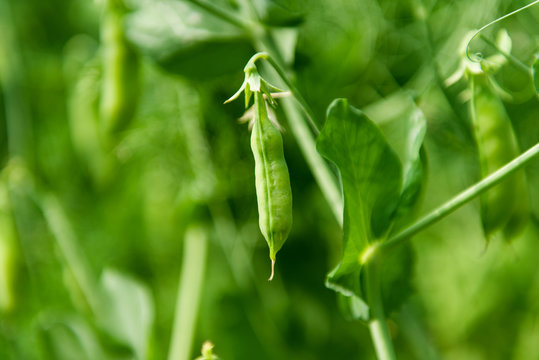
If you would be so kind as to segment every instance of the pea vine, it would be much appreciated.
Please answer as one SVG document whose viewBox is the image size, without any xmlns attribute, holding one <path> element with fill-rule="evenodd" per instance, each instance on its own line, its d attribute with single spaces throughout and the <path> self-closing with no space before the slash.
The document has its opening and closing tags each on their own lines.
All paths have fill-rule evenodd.
<svg viewBox="0 0 539 360">
<path fill-rule="evenodd" d="M 511 55 L 506 38 L 502 38 L 500 46 L 490 43 L 504 58 L 485 61 L 479 56 L 470 57 L 469 48 L 471 41 L 487 27 L 538 2 L 536 1 L 486 25 L 467 38 L 461 71 L 445 84 L 449 87 L 463 76 L 469 79 L 472 99 L 470 110 L 484 178 L 417 220 L 413 220 L 425 182 L 425 163 L 421 155 L 426 128 L 426 119 L 410 98 L 408 116 L 399 120 L 405 123 L 404 141 L 395 148 L 390 129 L 399 126 L 393 122 L 374 122 L 363 112 L 350 105 L 346 99 L 337 99 L 329 106 L 325 123 L 321 130 L 317 127 L 313 112 L 301 94 L 289 79 L 280 62 L 270 54 L 277 49 L 269 42 L 263 42 L 270 51 L 254 54 L 245 67 L 246 79 L 239 91 L 226 102 L 233 100 L 245 89 L 246 108 L 252 91 L 263 92 L 270 103 L 275 103 L 268 89 L 277 90 L 256 72 L 256 77 L 252 77 L 255 61 L 265 60 L 275 72 L 271 77 L 284 83 L 297 103 L 292 105 L 289 99 L 283 99 L 283 106 L 289 118 L 289 124 L 339 223 L 343 229 L 344 245 L 343 256 L 338 266 L 328 274 L 326 285 L 346 300 L 347 310 L 353 317 L 364 320 L 369 326 L 377 354 L 380 359 L 392 359 L 396 357 L 387 325 L 381 290 L 380 264 L 390 253 L 408 243 L 414 235 L 437 222 L 477 197 L 481 197 L 483 223 L 487 236 L 502 225 L 508 239 L 518 233 L 527 217 L 523 209 L 515 207 L 498 215 L 491 209 L 507 207 L 507 200 L 526 198 L 524 173 L 518 171 L 539 154 L 539 143 L 520 154 L 504 108 L 492 87 L 494 80 L 487 74 L 496 72 L 506 61 L 514 62 L 531 74 L 533 70 Z M 272 245 L 261 222 L 273 211 L 266 206 L 268 195 L 261 196 L 257 191 L 262 231 L 272 251 Z M 320 154 L 339 169 L 343 197 L 337 181 L 330 173 L 327 162 L 321 159 Z M 485 144 L 497 140 L 500 147 L 495 152 Z M 499 127 L 497 134 L 491 135 L 492 123 Z M 254 107 L 265 109 L 261 99 Z M 295 105 L 301 109 L 303 117 L 296 112 Z M 474 66 L 472 62 L 479 62 L 481 67 Z M 484 136 L 495 136 L 489 140 Z"/>
</svg>

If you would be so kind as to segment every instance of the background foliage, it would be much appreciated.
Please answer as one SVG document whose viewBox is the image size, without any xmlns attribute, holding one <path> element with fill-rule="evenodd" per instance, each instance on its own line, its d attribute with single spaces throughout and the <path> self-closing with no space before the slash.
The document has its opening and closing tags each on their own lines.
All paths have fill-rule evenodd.
<svg viewBox="0 0 539 360">
<path fill-rule="evenodd" d="M 3 293 L 14 297 L 4 301 L 0 321 L 0 359 L 89 359 L 166 358 L 169 349 L 184 243 L 194 227 L 202 230 L 208 239 L 199 309 L 190 358 L 195 358 L 204 340 L 212 340 L 221 359 L 374 359 L 368 329 L 358 321 L 349 321 L 340 313 L 336 294 L 324 286 L 326 274 L 338 263 L 342 252 L 341 231 L 310 172 L 279 108 L 294 199 L 294 225 L 289 239 L 279 254 L 276 279 L 268 284 L 269 263 L 266 245 L 258 229 L 253 164 L 247 127 L 236 122 L 243 112 L 242 103 L 222 104 L 241 84 L 243 66 L 255 51 L 264 50 L 257 37 L 193 3 L 179 0 L 129 0 L 123 26 L 130 44 L 140 60 L 130 86 L 139 86 L 135 116 L 104 149 L 92 143 L 103 75 L 101 25 L 103 4 L 86 0 L 22 1 L 0 0 L 0 153 L 4 167 L 0 198 L 3 241 Z M 427 117 L 426 151 L 428 162 L 428 182 L 420 212 L 427 212 L 479 178 L 479 166 L 469 119 L 465 80 L 448 87 L 443 82 L 459 67 L 461 42 L 466 33 L 525 4 L 521 1 L 441 1 L 431 0 L 299 1 L 255 0 L 254 5 L 302 94 L 313 108 L 318 125 L 323 123 L 327 106 L 338 96 L 364 111 L 392 110 L 383 99 L 406 92 Z M 536 268 L 539 245 L 539 161 L 535 161 L 526 169 L 532 202 L 532 221 L 519 238 L 509 244 L 495 237 L 488 244 L 482 233 L 478 202 L 473 202 L 413 239 L 414 260 L 410 284 L 394 283 L 392 297 L 402 298 L 389 320 L 399 359 L 539 359 L 539 278 Z M 504 102 L 523 151 L 539 140 L 539 103 L 525 74 L 509 63 L 497 75 L 496 80 L 512 97 Z M 505 27 L 513 41 L 513 55 L 530 65 L 538 49 L 539 9 L 537 5 L 484 31 L 487 38 L 494 39 L 498 30 Z M 214 5 L 245 18 L 245 1 L 215 0 Z M 490 55 L 496 52 L 483 41 L 475 39 L 470 49 Z M 90 293 L 102 299 L 111 313 L 92 305 Z M 402 271 L 388 259 L 386 272 Z M 90 291 L 79 281 L 87 274 Z M 70 258 L 69 244 L 77 244 Z M 16 231 L 9 226 L 12 214 Z"/>
</svg>

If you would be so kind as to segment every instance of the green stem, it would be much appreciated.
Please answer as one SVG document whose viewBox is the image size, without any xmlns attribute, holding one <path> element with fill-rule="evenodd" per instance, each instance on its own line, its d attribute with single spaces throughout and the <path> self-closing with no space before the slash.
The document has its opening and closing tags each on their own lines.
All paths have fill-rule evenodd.
<svg viewBox="0 0 539 360">
<path fill-rule="evenodd" d="M 44 194 L 39 199 L 39 203 L 42 209 L 44 217 L 52 233 L 65 260 L 67 266 L 71 271 L 93 314 L 96 315 L 99 311 L 99 298 L 96 281 L 91 272 L 90 267 L 83 255 L 83 251 L 79 248 L 76 235 L 67 216 L 64 209 L 57 198 L 51 194 Z"/>
<path fill-rule="evenodd" d="M 385 317 L 381 295 L 379 273 L 379 264 L 377 261 L 373 261 L 365 267 L 366 289 L 366 297 L 369 308 L 369 328 L 377 356 L 378 360 L 392 360 L 396 358 L 391 338 Z"/>
<path fill-rule="evenodd" d="M 532 159 L 539 154 L 539 142 L 537 144 L 482 180 L 463 191 L 439 207 L 432 211 L 379 246 L 379 251 L 374 255 L 377 256 L 389 250 L 410 239 L 414 235 L 443 218 L 482 193 L 499 183 L 508 176 L 524 166 Z"/>
<path fill-rule="evenodd" d="M 208 239 L 205 230 L 201 227 L 193 227 L 187 231 L 184 241 L 184 246 L 182 263 L 175 311 L 175 315 L 169 352 L 168 360 L 187 360 L 191 358 L 192 348 L 198 310 L 201 296 L 201 292 L 206 264 L 207 256 Z"/>
<path fill-rule="evenodd" d="M 334 215 L 341 228 L 343 224 L 343 201 L 340 189 L 334 175 L 325 161 L 317 151 L 315 141 L 313 136 L 303 118 L 301 114 L 293 103 L 288 99 L 283 99 L 282 104 L 288 119 L 290 128 L 314 177 L 324 196 L 329 204 Z"/>
<path fill-rule="evenodd" d="M 279 64 L 270 56 L 266 58 L 281 78 L 285 83 L 295 98 L 298 102 L 306 116 L 316 136 L 321 132 L 318 127 L 314 121 L 314 114 L 312 110 L 299 91 L 292 83 L 287 77 L 285 72 Z"/>
</svg>

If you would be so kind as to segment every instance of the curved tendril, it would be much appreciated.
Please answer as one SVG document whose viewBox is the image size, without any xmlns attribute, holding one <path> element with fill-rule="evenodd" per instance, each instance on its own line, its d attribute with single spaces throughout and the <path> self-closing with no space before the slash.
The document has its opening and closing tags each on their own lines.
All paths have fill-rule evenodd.
<svg viewBox="0 0 539 360">
<path fill-rule="evenodd" d="M 532 6 L 539 3 L 539 0 L 536 0 L 526 5 L 492 21 L 478 29 L 469 40 L 466 46 L 466 56 L 470 61 L 480 63 L 484 56 L 480 53 L 475 53 L 474 55 L 475 59 L 472 59 L 469 52 L 470 43 L 484 30 L 492 25 L 505 19 Z"/>
</svg>

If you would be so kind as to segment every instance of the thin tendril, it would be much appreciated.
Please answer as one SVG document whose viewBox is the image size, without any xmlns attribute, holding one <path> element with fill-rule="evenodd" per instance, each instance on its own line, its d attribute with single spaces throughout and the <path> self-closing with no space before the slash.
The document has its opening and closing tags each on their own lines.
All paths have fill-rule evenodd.
<svg viewBox="0 0 539 360">
<path fill-rule="evenodd" d="M 475 62 L 481 62 L 483 56 L 479 53 L 473 54 L 477 59 L 472 59 L 469 52 L 470 43 L 485 29 L 496 23 L 501 21 L 511 16 L 532 6 L 539 3 L 539 0 L 536 0 L 531 3 L 509 13 L 501 17 L 496 19 L 485 25 L 475 32 L 468 42 L 466 46 L 466 56 L 470 61 Z"/>
</svg>

